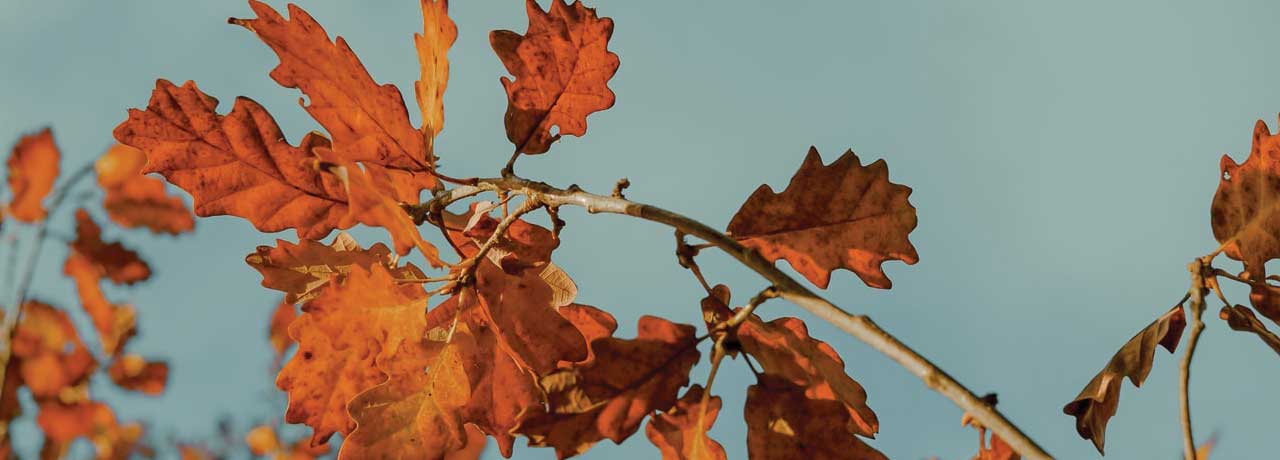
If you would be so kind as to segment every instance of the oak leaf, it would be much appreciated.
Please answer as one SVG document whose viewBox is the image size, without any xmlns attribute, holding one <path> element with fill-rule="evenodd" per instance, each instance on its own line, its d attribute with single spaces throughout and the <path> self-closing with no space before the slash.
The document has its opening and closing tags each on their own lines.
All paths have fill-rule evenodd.
<svg viewBox="0 0 1280 460">
<path fill-rule="evenodd" d="M 112 221 L 126 228 L 146 227 L 156 233 L 178 234 L 190 231 L 194 228 L 194 216 L 181 197 L 167 194 L 163 180 L 140 174 L 147 161 L 145 153 L 132 147 L 116 144 L 94 163 L 99 186 L 104 190 L 103 205 Z"/>
<path fill-rule="evenodd" d="M 102 276 L 116 284 L 131 284 L 148 279 L 151 274 L 150 267 L 136 253 L 117 242 L 107 243 L 101 239 L 101 229 L 84 209 L 78 209 L 75 215 L 76 223 L 76 239 L 70 243 L 71 249 L 98 270 Z"/>
<path fill-rule="evenodd" d="M 113 382 L 122 388 L 152 395 L 158 395 L 164 392 L 168 380 L 169 368 L 168 363 L 161 361 L 148 361 L 140 356 L 133 354 L 127 354 L 116 358 L 108 368 L 108 373 Z"/>
<path fill-rule="evenodd" d="M 521 219 L 517 219 L 508 226 L 505 234 L 500 238 L 494 248 L 501 251 L 495 262 L 508 273 L 514 274 L 528 268 L 542 267 L 549 263 L 551 255 L 560 243 L 558 236 L 553 232 L 539 225 L 533 224 Z M 486 212 L 478 212 L 477 205 L 472 205 L 471 216 L 463 234 L 471 239 L 471 243 L 476 247 L 491 238 L 500 221 L 492 217 Z"/>
<path fill-rule="evenodd" d="M 1267 275 L 1265 265 L 1267 261 L 1280 257 L 1280 241 L 1273 236 L 1280 232 L 1280 193 L 1280 135 L 1272 135 L 1264 121 L 1258 120 L 1254 128 L 1250 153 L 1243 164 L 1236 164 L 1229 155 L 1223 155 L 1220 162 L 1220 182 L 1211 205 L 1211 225 L 1215 237 L 1222 245 L 1222 252 L 1231 258 L 1243 262 L 1247 278 L 1257 281 L 1253 286 L 1250 299 L 1259 312 L 1274 322 L 1280 322 L 1280 289 L 1263 284 Z"/>
<path fill-rule="evenodd" d="M 560 361 L 577 362 L 587 358 L 587 344 L 582 334 L 573 324 L 558 313 L 553 289 L 538 273 L 528 270 L 518 275 L 509 274 L 489 261 L 481 261 L 476 271 L 476 290 L 482 312 L 503 345 L 522 367 L 529 369 L 539 376 L 555 370 Z"/>
<path fill-rule="evenodd" d="M 855 423 L 848 408 L 840 402 L 827 399 L 814 399 L 807 394 L 808 390 L 789 381 L 770 374 L 761 375 L 758 383 L 749 387 L 745 407 L 745 419 L 748 427 L 747 438 L 749 459 L 761 460 L 805 458 L 815 460 L 844 459 L 883 460 L 888 458 L 852 434 L 847 427 Z"/>
<path fill-rule="evenodd" d="M 673 409 L 651 418 L 646 427 L 646 435 L 660 450 L 664 459 L 681 460 L 726 460 L 726 454 L 722 445 L 708 436 L 707 432 L 715 422 L 722 405 L 721 398 L 714 396 L 709 397 L 704 404 L 702 387 L 695 384 L 689 388 Z"/>
<path fill-rule="evenodd" d="M 435 162 L 425 148 L 421 133 L 411 125 L 401 92 L 392 84 L 378 85 L 342 37 L 331 42 L 324 28 L 301 8 L 292 4 L 288 6 L 289 20 L 266 4 L 255 0 L 248 3 L 258 17 L 251 19 L 229 19 L 230 23 L 242 26 L 253 32 L 278 55 L 280 62 L 269 74 L 281 86 L 299 89 L 311 103 L 299 102 L 307 111 L 332 137 L 334 150 L 340 152 L 346 160 L 367 162 L 400 169 L 426 172 Z"/>
<path fill-rule="evenodd" d="M 330 147 L 330 140 L 314 133 L 308 134 L 297 147 L 289 144 L 277 124 L 262 106 L 248 98 L 238 97 L 232 109 L 226 116 L 215 113 L 219 101 L 201 92 L 192 81 L 179 87 L 165 80 L 158 80 L 146 110 L 130 109 L 128 119 L 115 128 L 114 135 L 119 142 L 143 150 L 149 159 L 142 173 L 157 172 L 193 196 L 195 213 L 200 216 L 233 215 L 247 219 L 261 232 L 275 232 L 294 227 L 301 238 L 319 239 L 334 229 L 348 228 L 355 223 L 348 214 L 346 192 L 337 178 L 320 173 L 313 165 L 318 159 L 314 151 L 318 147 Z"/>
<path fill-rule="evenodd" d="M 297 316 L 297 312 L 294 304 L 282 300 L 277 306 L 272 315 L 268 328 L 268 339 L 275 353 L 276 364 L 278 365 L 287 351 L 295 342 L 288 334 L 288 330 L 289 326 Z"/>
<path fill-rule="evenodd" d="M 73 248 L 64 264 L 64 274 L 71 278 L 76 286 L 82 307 L 89 317 L 97 333 L 104 352 L 113 356 L 123 349 L 126 342 L 136 334 L 136 311 L 132 306 L 112 304 L 106 297 L 101 287 L 103 271 L 101 266 L 95 264 Z"/>
<path fill-rule="evenodd" d="M 540 378 L 539 385 L 547 393 L 548 407 L 525 415 L 519 426 L 512 432 L 528 436 L 530 446 L 553 446 L 561 459 L 583 453 L 599 440 L 607 438 L 619 444 L 636 431 L 645 417 L 653 411 L 669 409 L 676 404 L 679 389 L 688 383 L 688 373 L 699 358 L 694 327 L 644 315 L 639 321 L 636 339 L 599 338 L 593 341 L 591 347 L 597 359 L 557 370 Z"/>
<path fill-rule="evenodd" d="M 52 306 L 36 301 L 27 301 L 23 307 L 23 315 L 15 330 L 12 345 L 12 355 L 20 363 L 18 368 L 20 376 L 36 400 L 56 399 L 64 388 L 74 387 L 87 381 L 98 364 L 82 341 L 66 313 Z"/>
<path fill-rule="evenodd" d="M 353 163 L 346 162 L 331 170 L 345 186 L 349 200 L 351 217 L 356 221 L 366 225 L 384 228 L 390 235 L 397 254 L 405 255 L 413 248 L 417 248 L 432 267 L 443 267 L 444 263 L 440 258 L 437 249 L 422 237 L 416 224 L 394 196 L 395 191 L 391 181 L 375 179 L 389 173 L 377 165 L 367 164 L 362 168 Z M 321 157 L 330 157 L 330 153 L 322 150 Z"/>
<path fill-rule="evenodd" d="M 260 246 L 245 258 L 246 263 L 260 272 L 263 277 L 262 286 L 285 293 L 284 303 L 293 304 L 311 299 L 317 296 L 322 288 L 328 284 L 331 278 L 344 276 L 355 267 L 368 269 L 375 264 L 390 268 L 396 278 L 420 278 L 425 275 L 412 264 L 391 268 L 393 258 L 390 249 L 378 242 L 367 249 L 362 248 L 357 241 L 346 232 L 340 232 L 329 245 L 315 241 L 302 239 L 297 244 L 278 239 L 275 246 Z"/>
<path fill-rule="evenodd" d="M 81 437 L 88 438 L 115 428 L 116 422 L 115 417 L 111 409 L 105 404 L 94 401 L 82 401 L 69 404 L 56 401 L 41 402 L 37 422 L 44 434 L 47 442 L 52 442 L 58 444 L 67 444 Z"/>
<path fill-rule="evenodd" d="M 544 154 L 561 135 L 582 136 L 586 131 L 586 119 L 589 114 L 611 108 L 616 98 L 607 84 L 619 67 L 618 56 L 606 49 L 614 27 L 611 19 L 597 17 L 594 9 L 588 8 L 578 1 L 569 6 L 562 0 L 553 0 L 549 13 L 545 12 L 532 0 L 526 0 L 529 27 L 524 35 L 505 30 L 494 31 L 489 35 L 492 47 L 514 80 L 502 76 L 501 81 L 508 96 L 508 106 L 504 120 L 508 139 L 516 146 L 515 151 L 526 154 Z M 552 127 L 558 127 L 558 134 L 552 135 Z"/>
<path fill-rule="evenodd" d="M 7 162 L 7 180 L 13 197 L 3 213 L 23 222 L 32 223 L 44 220 L 47 214 L 43 202 L 52 189 L 59 172 L 60 151 L 56 145 L 51 130 L 47 128 L 37 133 L 22 137 L 13 149 Z"/>
<path fill-rule="evenodd" d="M 1152 368 L 1155 350 L 1158 344 L 1173 354 L 1181 338 L 1186 322 L 1182 305 L 1178 305 L 1161 316 L 1126 342 L 1107 364 L 1085 387 L 1076 398 L 1064 406 L 1063 412 L 1076 418 L 1076 430 L 1082 438 L 1091 440 L 1099 452 L 1103 453 L 1106 425 L 1118 408 L 1121 385 L 1124 378 L 1128 377 L 1135 387 L 1140 387 Z"/>
<path fill-rule="evenodd" d="M 521 416 L 534 408 L 542 408 L 543 400 L 534 376 L 521 367 L 512 355 L 503 347 L 493 326 L 477 308 L 470 308 L 464 315 L 467 327 L 474 337 L 474 359 L 468 363 L 467 373 L 471 386 L 470 397 L 463 411 L 463 418 L 483 432 L 493 436 L 502 455 L 509 458 L 513 453 L 514 437 L 510 431 L 518 425 Z"/>
<path fill-rule="evenodd" d="M 835 350 L 828 344 L 810 337 L 804 322 L 796 318 L 785 317 L 765 323 L 753 314 L 739 326 L 737 336 L 743 351 L 749 354 L 759 362 L 765 375 L 789 382 L 807 398 L 818 400 L 831 400 L 839 403 L 848 411 L 850 424 L 846 429 L 852 434 L 873 437 L 878 430 L 878 420 L 875 414 L 866 404 L 867 395 L 863 387 L 845 372 L 844 363 Z"/>
<path fill-rule="evenodd" d="M 777 194 L 767 185 L 761 185 L 745 202 L 728 225 L 728 231 L 744 245 L 757 250 L 768 260 L 786 259 L 799 272 L 817 286 L 825 289 L 834 270 L 841 268 L 852 270 L 867 286 L 888 289 L 892 284 L 880 266 L 886 260 L 900 260 L 908 264 L 915 264 L 919 257 L 907 236 L 917 225 L 915 209 L 908 201 L 910 187 L 889 182 L 887 164 L 882 159 L 864 166 L 850 149 L 830 165 L 824 166 L 817 149 L 812 147 L 786 189 Z"/>
<path fill-rule="evenodd" d="M 274 460 L 314 460 L 328 453 L 329 449 L 328 444 L 312 447 L 307 440 L 296 441 L 288 444 L 284 444 L 270 425 L 260 425 L 250 430 L 245 437 L 246 444 L 253 455 L 263 457 L 268 457 Z"/>
<path fill-rule="evenodd" d="M 1258 320 L 1255 314 L 1247 307 L 1240 305 L 1233 306 L 1225 306 L 1220 309 L 1219 315 L 1220 319 L 1226 321 L 1231 329 L 1244 332 L 1250 332 L 1256 335 L 1269 347 L 1278 354 L 1280 354 L 1280 338 L 1270 332 L 1264 324 Z"/>
<path fill-rule="evenodd" d="M 289 325 L 289 336 L 298 343 L 298 349 L 278 375 L 276 386 L 290 395 L 285 420 L 290 423 L 304 423 L 313 428 L 312 444 L 322 444 L 335 432 L 346 434 L 356 427 L 347 413 L 347 402 L 358 394 L 385 381 L 386 377 L 376 364 L 395 354 L 403 342 L 415 342 L 426 334 L 425 314 L 427 296 L 420 285 L 397 283 L 385 267 L 375 264 L 368 268 L 355 266 L 343 281 L 335 280 L 315 298 L 301 306 L 303 313 Z"/>
<path fill-rule="evenodd" d="M 420 63 L 420 78 L 415 84 L 416 97 L 422 116 L 422 135 L 426 142 L 428 153 L 433 152 L 434 137 L 442 130 L 444 122 L 443 95 L 447 86 L 449 71 L 448 51 L 457 38 L 457 27 L 447 14 L 448 0 L 419 0 L 423 18 L 423 33 L 413 36 Z"/>
</svg>

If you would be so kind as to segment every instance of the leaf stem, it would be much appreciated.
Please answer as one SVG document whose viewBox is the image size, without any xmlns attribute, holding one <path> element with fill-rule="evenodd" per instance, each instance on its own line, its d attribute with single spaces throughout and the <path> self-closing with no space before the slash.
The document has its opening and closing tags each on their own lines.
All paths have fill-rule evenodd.
<svg viewBox="0 0 1280 460">
<path fill-rule="evenodd" d="M 798 305 L 843 331 L 857 338 L 896 362 L 923 381 L 927 387 L 945 396 L 1004 439 L 1015 450 L 1027 459 L 1047 459 L 1051 456 L 999 412 L 930 361 L 875 324 L 869 316 L 850 313 L 831 303 L 779 269 L 771 262 L 727 235 L 691 218 L 657 207 L 619 198 L 588 193 L 576 187 L 561 189 L 546 184 L 517 177 L 512 174 L 501 178 L 479 179 L 475 186 L 462 186 L 441 192 L 422 206 L 440 206 L 485 191 L 508 191 L 536 196 L 547 206 L 568 205 L 581 207 L 590 213 L 608 213 L 626 215 L 670 226 L 714 245 L 770 282 L 780 297 Z"/>
<path fill-rule="evenodd" d="M 1206 274 L 1213 274 L 1208 264 L 1211 258 L 1207 256 L 1203 258 L 1198 258 L 1187 266 L 1191 274 L 1191 284 L 1188 294 L 1190 299 L 1191 321 L 1186 348 L 1180 364 L 1180 384 L 1179 388 L 1180 416 L 1184 454 L 1185 460 L 1196 460 L 1196 448 L 1193 434 L 1189 398 L 1189 387 L 1191 372 L 1191 365 L 1204 324 L 1202 320 L 1202 316 L 1204 309 Z"/>
</svg>

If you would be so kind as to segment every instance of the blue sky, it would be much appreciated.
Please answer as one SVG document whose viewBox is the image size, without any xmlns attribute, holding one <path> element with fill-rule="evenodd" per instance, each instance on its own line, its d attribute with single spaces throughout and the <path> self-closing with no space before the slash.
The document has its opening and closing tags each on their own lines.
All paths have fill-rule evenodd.
<svg viewBox="0 0 1280 460">
<path fill-rule="evenodd" d="M 920 227 L 911 236 L 922 258 L 918 265 L 885 264 L 895 289 L 872 291 L 846 271 L 834 275 L 827 297 L 852 311 L 864 312 L 979 393 L 998 391 L 1003 411 L 1059 458 L 1097 458 L 1061 410 L 1119 346 L 1179 298 L 1187 285 L 1186 262 L 1216 247 L 1207 218 L 1223 152 L 1243 161 L 1256 118 L 1274 124 L 1280 107 L 1272 19 L 1266 2 L 1131 1 L 621 2 L 592 2 L 617 23 L 611 47 L 621 58 L 614 109 L 590 117 L 587 137 L 566 139 L 547 155 L 522 159 L 517 171 L 532 178 L 606 192 L 619 177 L 631 178 L 629 197 L 683 212 L 720 228 L 760 182 L 783 188 L 811 144 L 829 161 L 850 147 L 866 162 L 884 158 L 893 181 L 913 186 Z M 129 108 L 145 105 L 155 79 L 194 80 L 228 109 L 234 96 L 247 95 L 267 106 L 293 141 L 317 126 L 297 104 L 299 94 L 268 79 L 276 57 L 250 33 L 225 23 L 225 17 L 252 15 L 244 2 L 93 2 L 16 0 L 0 5 L 0 140 L 9 146 L 21 135 L 51 124 L 64 153 L 64 171 L 91 161 L 111 143 L 110 132 Z M 148 420 L 158 433 L 189 437 L 210 435 L 217 417 L 229 413 L 239 425 L 280 416 L 283 399 L 273 386 L 264 328 L 277 297 L 242 260 L 253 248 L 294 234 L 261 235 L 237 217 L 199 219 L 195 233 L 175 239 L 113 230 L 152 261 L 157 276 L 141 286 L 108 293 L 138 306 L 142 332 L 131 349 L 173 362 L 170 390 L 158 400 L 97 389 L 123 418 Z M 655 224 L 571 211 L 557 259 L 582 288 L 579 300 L 612 311 L 628 337 L 642 313 L 695 323 L 700 289 L 671 256 L 671 231 Z M 444 170 L 454 177 L 496 174 L 511 149 L 502 132 L 502 66 L 487 45 L 489 29 L 525 30 L 521 1 L 457 1 L 450 10 L 460 29 L 446 101 L 446 124 L 437 146 Z M 1217 458 L 1256 458 L 1274 451 L 1272 422 L 1280 406 L 1271 389 L 1280 376 L 1273 352 L 1211 317 L 1196 360 L 1192 392 L 1198 434 L 1221 433 Z M 824 324 L 810 322 L 811 333 L 839 350 L 882 421 L 875 446 L 895 458 L 967 458 L 975 451 L 973 431 L 959 426 L 961 411 L 874 351 Z M 394 83 L 410 98 L 418 69 L 410 35 L 421 28 L 416 1 L 302 2 L 332 35 L 343 35 L 378 81 Z M 1120 409 L 1108 428 L 1108 458 L 1163 459 L 1179 456 L 1175 359 L 1161 351 L 1144 389 L 1125 384 Z M 726 404 L 714 434 L 736 459 L 746 457 L 741 408 L 750 374 L 740 362 L 728 362 L 714 386 Z M 34 293 L 71 310 L 76 305 L 72 285 L 58 275 L 64 251 L 53 244 L 42 259 Z M 707 255 L 701 263 L 711 280 L 731 285 L 741 301 L 764 284 L 723 256 Z M 658 452 L 640 435 L 622 446 L 603 443 L 584 458 L 651 459 Z M 808 314 L 779 301 L 761 309 L 765 317 Z M 19 449 L 38 448 L 32 427 L 19 425 Z M 517 458 L 550 458 L 551 451 L 524 448 Z M 62 235 L 70 233 L 69 209 L 54 220 Z M 379 231 L 353 232 L 365 244 L 383 238 Z"/>
</svg>

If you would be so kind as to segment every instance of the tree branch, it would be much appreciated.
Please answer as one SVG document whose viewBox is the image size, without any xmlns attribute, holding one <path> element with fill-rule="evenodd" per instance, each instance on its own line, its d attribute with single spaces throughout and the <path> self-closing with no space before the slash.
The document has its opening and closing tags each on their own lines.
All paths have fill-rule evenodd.
<svg viewBox="0 0 1280 460">
<path fill-rule="evenodd" d="M 874 323 L 868 316 L 849 313 L 816 294 L 754 251 L 747 248 L 727 235 L 691 218 L 657 207 L 620 198 L 587 193 L 575 185 L 563 190 L 543 183 L 508 175 L 501 178 L 479 179 L 475 185 L 460 186 L 440 193 L 417 209 L 446 206 L 454 201 L 486 191 L 503 191 L 535 195 L 545 204 L 551 206 L 568 205 L 582 207 L 590 213 L 608 213 L 626 215 L 666 225 L 703 240 L 717 247 L 770 282 L 780 297 L 792 302 L 858 339 L 897 362 L 909 372 L 921 379 L 927 387 L 945 396 L 1001 437 L 1015 450 L 1027 459 L 1048 459 L 1052 457 L 999 412 L 941 369 Z"/>
<path fill-rule="evenodd" d="M 1184 454 L 1185 460 L 1196 460 L 1197 456 L 1192 427 L 1189 398 L 1190 368 L 1204 324 L 1202 320 L 1202 315 L 1205 308 L 1204 301 L 1206 294 L 1206 274 L 1212 275 L 1211 268 L 1206 260 L 1198 258 L 1187 266 L 1191 274 L 1191 284 L 1188 294 L 1190 298 L 1191 322 L 1185 351 L 1180 364 L 1180 375 L 1179 398 L 1181 411 L 1180 416 Z"/>
</svg>

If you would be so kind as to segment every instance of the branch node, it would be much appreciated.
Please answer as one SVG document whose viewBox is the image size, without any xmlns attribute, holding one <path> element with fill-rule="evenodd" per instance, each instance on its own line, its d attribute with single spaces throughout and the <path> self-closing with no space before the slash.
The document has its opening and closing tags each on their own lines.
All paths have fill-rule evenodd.
<svg viewBox="0 0 1280 460">
<path fill-rule="evenodd" d="M 624 177 L 619 179 L 616 183 L 611 195 L 612 197 L 621 199 L 625 199 L 623 192 L 626 188 L 628 188 L 631 184 L 628 178 Z"/>
</svg>

